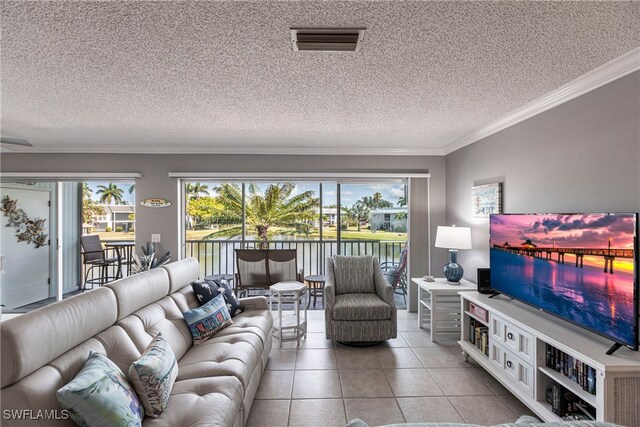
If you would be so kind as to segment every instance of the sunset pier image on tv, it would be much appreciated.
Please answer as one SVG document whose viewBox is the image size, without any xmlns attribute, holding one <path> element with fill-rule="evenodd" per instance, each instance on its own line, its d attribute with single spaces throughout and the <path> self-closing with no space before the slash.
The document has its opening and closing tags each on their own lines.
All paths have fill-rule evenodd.
<svg viewBox="0 0 640 427">
<path fill-rule="evenodd" d="M 493 289 L 609 338 L 618 343 L 637 348 L 638 340 L 636 271 L 638 251 L 636 246 L 637 214 L 599 214 L 493 214 L 490 219 L 490 281 Z"/>
</svg>

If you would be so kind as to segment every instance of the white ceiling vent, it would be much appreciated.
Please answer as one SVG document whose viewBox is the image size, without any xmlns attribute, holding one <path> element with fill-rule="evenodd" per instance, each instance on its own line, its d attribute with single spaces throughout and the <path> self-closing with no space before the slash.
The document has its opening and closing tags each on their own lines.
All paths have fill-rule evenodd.
<svg viewBox="0 0 640 427">
<path fill-rule="evenodd" d="M 356 52 L 359 50 L 364 37 L 365 28 L 291 28 L 291 34 L 294 51 L 335 51 Z"/>
</svg>

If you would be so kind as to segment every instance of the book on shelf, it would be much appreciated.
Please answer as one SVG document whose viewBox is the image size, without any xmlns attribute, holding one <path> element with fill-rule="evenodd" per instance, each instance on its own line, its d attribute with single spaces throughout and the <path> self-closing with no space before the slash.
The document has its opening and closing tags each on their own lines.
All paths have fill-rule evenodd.
<svg viewBox="0 0 640 427">
<path fill-rule="evenodd" d="M 482 323 L 472 318 L 469 321 L 469 341 L 473 344 L 481 351 L 488 356 L 489 350 L 489 344 L 488 327 Z"/>
<path fill-rule="evenodd" d="M 559 384 L 554 382 L 550 389 L 547 388 L 546 399 L 551 405 L 553 413 L 566 420 L 595 420 L 596 416 L 596 409 Z"/>
<path fill-rule="evenodd" d="M 552 387 L 552 412 L 558 416 L 562 417 L 569 413 L 571 408 L 570 404 L 571 405 L 575 399 L 575 395 L 563 387 L 559 385 L 554 383 Z"/>
<path fill-rule="evenodd" d="M 545 363 L 547 367 L 560 373 L 571 381 L 576 383 L 584 390 L 591 394 L 596 395 L 596 370 L 592 367 L 572 356 L 560 350 L 549 344 L 546 344 L 545 353 Z"/>
</svg>

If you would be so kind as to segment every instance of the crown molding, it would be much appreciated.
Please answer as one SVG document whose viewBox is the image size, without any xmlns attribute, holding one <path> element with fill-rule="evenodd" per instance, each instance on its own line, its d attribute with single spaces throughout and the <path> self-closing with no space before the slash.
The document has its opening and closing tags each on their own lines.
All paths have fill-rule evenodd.
<svg viewBox="0 0 640 427">
<path fill-rule="evenodd" d="M 375 178 L 392 180 L 410 178 L 429 178 L 432 176 L 427 172 L 380 172 L 360 173 L 338 172 L 323 173 L 313 172 L 178 172 L 168 172 L 169 178 L 190 179 L 228 179 L 232 180 L 255 179 L 286 179 L 309 180 L 336 179 L 354 180 Z"/>
<path fill-rule="evenodd" d="M 604 64 L 549 93 L 534 100 L 473 132 L 443 147 L 444 154 L 446 155 L 539 114 L 589 92 L 640 69 L 640 46 L 623 55 Z"/>
<path fill-rule="evenodd" d="M 216 146 L 204 147 L 200 146 L 178 145 L 171 147 L 154 147 L 147 145 L 142 147 L 133 145 L 120 149 L 116 149 L 102 146 L 89 149 L 76 147 L 66 147 L 58 149 L 45 148 L 41 150 L 37 149 L 21 150 L 17 149 L 5 154 L 12 155 L 24 153 L 43 154 L 99 154 L 144 154 L 148 155 L 159 154 L 206 154 L 229 155 L 237 154 L 246 155 L 344 155 L 371 156 L 441 156 L 445 154 L 442 148 L 414 147 L 402 147 L 398 148 L 384 147 L 360 147 L 338 146 L 326 147 L 280 146 Z"/>
<path fill-rule="evenodd" d="M 49 179 L 58 180 L 85 180 L 108 179 L 114 180 L 121 179 L 134 179 L 141 178 L 142 174 L 138 172 L 133 172 L 123 173 L 119 172 L 107 173 L 103 172 L 99 173 L 87 172 L 88 173 L 74 172 L 2 172 L 0 175 L 0 180 L 22 179 L 37 180 L 45 180 Z"/>
</svg>

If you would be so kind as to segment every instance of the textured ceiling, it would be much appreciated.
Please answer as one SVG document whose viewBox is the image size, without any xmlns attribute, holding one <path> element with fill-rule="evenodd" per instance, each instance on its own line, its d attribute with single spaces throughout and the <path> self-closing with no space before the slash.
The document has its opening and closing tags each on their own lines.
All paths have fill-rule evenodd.
<svg viewBox="0 0 640 427">
<path fill-rule="evenodd" d="M 16 151 L 119 152 L 260 152 L 348 151 L 378 152 L 393 151 L 436 152 L 465 135 L 640 45 L 640 8 L 638 2 L 526 2 L 334 1 L 129 1 L 125 2 L 1 1 L 1 136 L 28 139 L 35 148 L 16 147 Z M 366 27 L 365 39 L 359 53 L 293 52 L 289 27 Z"/>
</svg>

